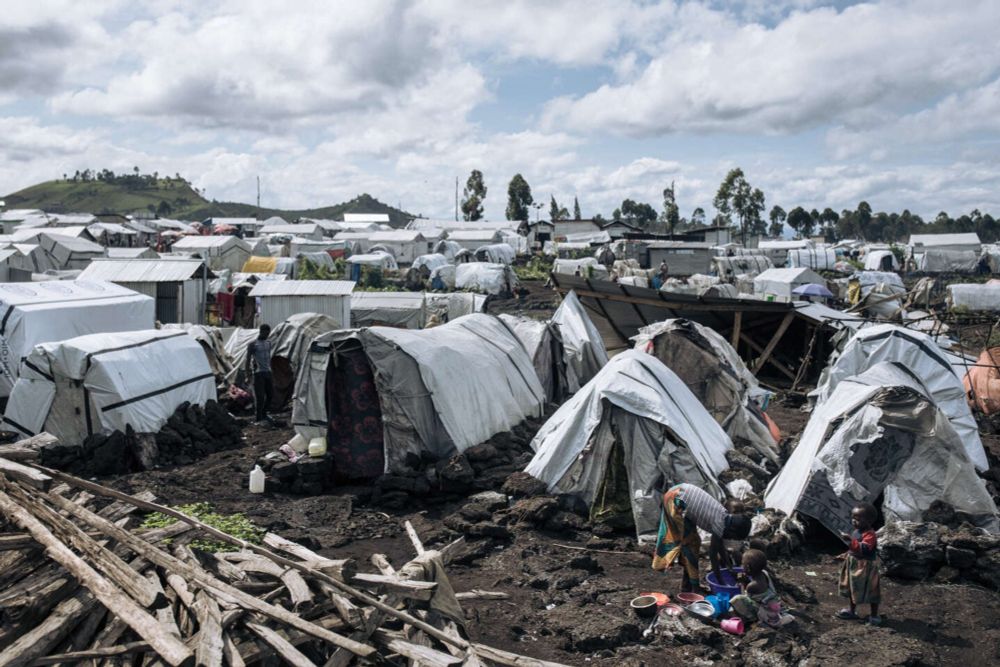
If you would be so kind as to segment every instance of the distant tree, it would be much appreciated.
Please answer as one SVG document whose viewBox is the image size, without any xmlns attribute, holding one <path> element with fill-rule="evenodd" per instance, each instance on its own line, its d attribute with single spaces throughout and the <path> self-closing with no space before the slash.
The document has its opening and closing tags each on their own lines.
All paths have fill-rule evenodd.
<svg viewBox="0 0 1000 667">
<path fill-rule="evenodd" d="M 637 225 L 644 228 L 648 227 L 654 223 L 658 217 L 654 208 L 648 204 L 634 201 L 630 199 L 624 199 L 620 208 L 620 216 L 633 221 Z"/>
<path fill-rule="evenodd" d="M 573 220 L 581 220 L 581 212 L 578 199 L 575 195 L 574 199 L 573 214 Z"/>
<path fill-rule="evenodd" d="M 483 209 L 483 202 L 487 193 L 487 188 L 485 185 L 482 172 L 478 170 L 472 170 L 464 189 L 461 207 L 463 214 L 463 219 L 467 221 L 475 221 L 482 219 Z"/>
<path fill-rule="evenodd" d="M 615 208 L 613 212 L 612 213 L 612 220 L 616 222 L 621 221 L 622 217 L 622 213 L 620 208 Z"/>
<path fill-rule="evenodd" d="M 800 206 L 788 212 L 786 220 L 789 226 L 798 233 L 801 237 L 807 237 L 811 234 L 813 221 L 808 212 Z"/>
<path fill-rule="evenodd" d="M 768 235 L 772 237 L 781 237 L 783 230 L 783 224 L 788 215 L 783 208 L 777 205 L 774 205 L 769 214 L 770 226 L 768 229 Z"/>
<path fill-rule="evenodd" d="M 527 221 L 529 217 L 529 208 L 534 202 L 532 196 L 530 187 L 522 175 L 518 173 L 511 179 L 508 189 L 508 201 L 506 209 L 506 219 L 511 220 Z"/>
<path fill-rule="evenodd" d="M 671 235 L 673 235 L 677 226 L 680 222 L 679 209 L 676 202 L 675 195 L 675 188 L 672 181 L 671 185 L 663 190 L 663 210 L 661 218 Z"/>
<path fill-rule="evenodd" d="M 594 223 L 595 223 L 599 226 L 603 226 L 607 221 L 603 217 L 603 216 L 599 214 L 595 214 L 592 219 Z"/>
<path fill-rule="evenodd" d="M 705 213 L 704 209 L 700 207 L 696 207 L 693 211 L 691 217 L 691 224 L 695 226 L 700 226 L 705 224 Z"/>
<path fill-rule="evenodd" d="M 558 220 L 562 219 L 561 214 L 565 209 L 561 209 L 554 197 L 554 195 L 550 195 L 550 208 L 549 215 L 550 221 L 554 222 Z"/>
<path fill-rule="evenodd" d="M 161 200 L 155 211 L 157 217 L 166 217 L 170 215 L 173 210 L 169 203 L 165 200 Z"/>
<path fill-rule="evenodd" d="M 721 217 L 728 222 L 732 220 L 733 214 L 738 218 L 742 241 L 746 242 L 747 231 L 755 232 L 764 226 L 761 216 L 765 206 L 764 195 L 762 191 L 753 188 L 748 181 L 740 168 L 733 168 L 726 176 L 720 185 L 713 202 Z"/>
</svg>

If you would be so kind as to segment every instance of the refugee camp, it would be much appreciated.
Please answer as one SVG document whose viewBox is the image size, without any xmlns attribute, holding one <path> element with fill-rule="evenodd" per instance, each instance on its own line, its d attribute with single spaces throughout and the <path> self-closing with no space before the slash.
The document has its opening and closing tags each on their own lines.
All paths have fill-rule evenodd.
<svg viewBox="0 0 1000 667">
<path fill-rule="evenodd" d="M 758 2 L 693 0 L 224 2 L 87 2 L 13 0 L 0 25 L 0 667 L 349 667 L 972 666 L 1000 664 L 1000 158 L 1000 50 L 995 49 L 1000 3 L 908 0 Z"/>
</svg>

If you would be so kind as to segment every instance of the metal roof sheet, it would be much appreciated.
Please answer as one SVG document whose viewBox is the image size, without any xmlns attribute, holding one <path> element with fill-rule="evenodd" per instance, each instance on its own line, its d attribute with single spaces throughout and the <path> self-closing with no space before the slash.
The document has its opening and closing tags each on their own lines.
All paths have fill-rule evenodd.
<svg viewBox="0 0 1000 667">
<path fill-rule="evenodd" d="M 180 282 L 201 276 L 202 260 L 156 259 L 95 259 L 81 272 L 80 279 L 105 280 L 113 282 Z M 212 272 L 206 272 L 210 276 Z"/>
<path fill-rule="evenodd" d="M 286 280 L 282 281 L 263 281 L 257 284 L 250 293 L 251 296 L 346 296 L 351 294 L 355 285 L 354 281 L 332 280 Z"/>
</svg>

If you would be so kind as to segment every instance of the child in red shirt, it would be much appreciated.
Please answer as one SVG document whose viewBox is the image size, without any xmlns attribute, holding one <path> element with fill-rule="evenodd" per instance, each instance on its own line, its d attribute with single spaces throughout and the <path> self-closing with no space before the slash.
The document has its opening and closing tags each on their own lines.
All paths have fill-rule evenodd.
<svg viewBox="0 0 1000 667">
<path fill-rule="evenodd" d="M 877 515 L 876 509 L 870 503 L 862 503 L 855 506 L 852 511 L 852 523 L 854 530 L 851 535 L 842 532 L 841 538 L 850 545 L 845 557 L 840 576 L 839 585 L 840 594 L 849 599 L 849 608 L 842 609 L 837 615 L 840 619 L 857 620 L 856 606 L 860 604 L 870 604 L 871 614 L 868 618 L 869 625 L 878 625 L 882 622 L 878 612 L 880 600 L 880 583 L 877 565 L 877 538 L 874 527 Z"/>
</svg>

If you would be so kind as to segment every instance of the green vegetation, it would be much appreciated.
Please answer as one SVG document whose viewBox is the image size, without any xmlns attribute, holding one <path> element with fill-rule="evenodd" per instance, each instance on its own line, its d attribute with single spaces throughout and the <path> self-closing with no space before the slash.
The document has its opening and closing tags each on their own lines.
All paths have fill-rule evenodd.
<svg viewBox="0 0 1000 667">
<path fill-rule="evenodd" d="M 178 506 L 171 508 L 197 519 L 229 535 L 254 544 L 260 544 L 267 531 L 257 526 L 241 513 L 227 515 L 215 513 L 210 504 L 203 502 Z M 210 552 L 223 552 L 238 550 L 234 546 L 223 542 L 208 540 L 195 540 L 191 542 L 191 547 Z M 176 522 L 175 518 L 159 513 L 155 513 L 148 516 L 142 524 L 141 528 L 160 528 L 168 526 Z"/>
<path fill-rule="evenodd" d="M 152 213 L 164 217 L 198 221 L 213 217 L 259 217 L 263 219 L 276 215 L 289 220 L 305 217 L 324 219 L 340 219 L 345 212 L 388 213 L 392 227 L 403 227 L 413 215 L 385 204 L 365 193 L 345 203 L 313 209 L 289 210 L 265 208 L 258 210 L 256 206 L 242 203 L 210 201 L 198 190 L 180 176 L 162 177 L 157 174 L 146 175 L 136 172 L 126 175 L 117 175 L 107 170 L 96 172 L 86 170 L 64 179 L 44 182 L 7 195 L 3 198 L 8 208 L 37 208 L 53 213 L 81 212 L 99 214 L 119 214 Z"/>
<path fill-rule="evenodd" d="M 514 271 L 519 281 L 530 280 L 544 281 L 548 279 L 552 270 L 553 262 L 551 258 L 538 256 L 533 256 L 525 266 L 515 266 Z"/>
</svg>

